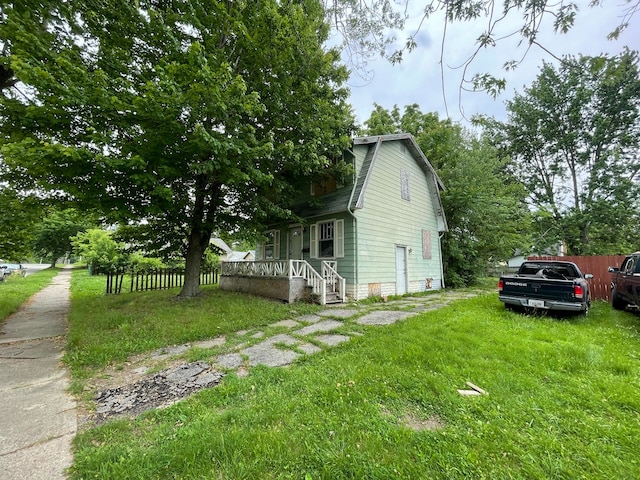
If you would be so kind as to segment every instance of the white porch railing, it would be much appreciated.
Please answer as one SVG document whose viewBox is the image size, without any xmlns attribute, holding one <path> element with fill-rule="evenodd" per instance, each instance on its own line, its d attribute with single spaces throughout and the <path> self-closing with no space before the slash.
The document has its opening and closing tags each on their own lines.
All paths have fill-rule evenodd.
<svg viewBox="0 0 640 480">
<path fill-rule="evenodd" d="M 332 293 L 336 293 L 343 302 L 346 297 L 346 280 L 337 273 L 337 261 L 322 261 L 322 276 L 326 281 L 326 286 Z"/>
<path fill-rule="evenodd" d="M 322 262 L 322 276 L 305 260 L 269 260 L 267 261 L 235 262 L 221 262 L 221 274 L 229 276 L 273 276 L 290 278 L 302 277 L 312 289 L 313 294 L 318 296 L 321 304 L 326 304 L 328 287 L 344 301 L 346 289 L 346 281 L 336 272 L 336 262 Z"/>
</svg>

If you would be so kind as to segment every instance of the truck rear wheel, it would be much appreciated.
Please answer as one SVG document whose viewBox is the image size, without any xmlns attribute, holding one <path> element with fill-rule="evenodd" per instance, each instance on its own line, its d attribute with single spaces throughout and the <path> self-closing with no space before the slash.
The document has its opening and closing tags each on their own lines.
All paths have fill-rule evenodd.
<svg viewBox="0 0 640 480">
<path fill-rule="evenodd" d="M 612 290 L 611 303 L 612 307 L 617 310 L 624 310 L 627 305 L 627 302 L 622 299 L 619 295 L 615 286 Z"/>
</svg>

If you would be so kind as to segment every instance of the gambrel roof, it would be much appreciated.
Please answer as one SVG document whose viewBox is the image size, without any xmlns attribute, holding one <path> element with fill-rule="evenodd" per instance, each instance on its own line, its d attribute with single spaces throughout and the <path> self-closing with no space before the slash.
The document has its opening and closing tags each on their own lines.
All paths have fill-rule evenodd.
<svg viewBox="0 0 640 480">
<path fill-rule="evenodd" d="M 355 185 L 354 192 L 350 206 L 352 210 L 356 208 L 363 208 L 364 204 L 364 198 L 368 184 L 368 180 L 373 169 L 377 158 L 380 146 L 384 141 L 401 141 L 416 160 L 421 169 L 423 170 L 427 178 L 433 181 L 431 192 L 438 216 L 444 221 L 444 229 L 440 231 L 446 231 L 446 221 L 439 193 L 439 190 L 445 190 L 444 185 L 439 177 L 411 134 L 407 133 L 395 134 L 362 137 L 358 137 L 353 140 L 353 145 L 369 145 L 369 149 L 365 158 L 363 166 L 359 174 Z"/>
<path fill-rule="evenodd" d="M 382 143 L 390 141 L 401 141 L 425 174 L 438 220 L 439 231 L 447 231 L 448 229 L 439 191 L 445 189 L 444 185 L 411 134 L 407 133 L 359 137 L 353 138 L 353 145 L 368 145 L 368 149 L 362 166 L 357 173 L 352 189 L 340 189 L 335 192 L 325 195 L 320 199 L 322 206 L 318 208 L 307 206 L 299 213 L 301 216 L 310 218 L 364 208 L 364 199 L 366 194 L 371 173 L 374 169 Z"/>
</svg>

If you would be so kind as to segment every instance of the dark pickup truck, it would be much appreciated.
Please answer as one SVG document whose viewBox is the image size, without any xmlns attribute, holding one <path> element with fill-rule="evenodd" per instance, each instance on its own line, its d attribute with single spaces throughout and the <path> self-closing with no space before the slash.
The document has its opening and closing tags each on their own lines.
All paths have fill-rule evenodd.
<svg viewBox="0 0 640 480">
<path fill-rule="evenodd" d="M 626 257 L 619 268 L 613 267 L 609 267 L 609 272 L 612 272 L 611 291 L 611 304 L 614 309 L 621 310 L 625 309 L 627 305 L 632 305 L 640 308 L 640 252 L 636 252 Z"/>
<path fill-rule="evenodd" d="M 520 308 L 530 310 L 552 310 L 574 312 L 587 314 L 590 307 L 590 292 L 587 279 L 594 277 L 589 274 L 583 275 L 577 265 L 571 262 L 535 260 L 523 262 L 516 274 L 501 276 L 499 282 L 499 300 L 503 302 L 506 308 Z"/>
</svg>

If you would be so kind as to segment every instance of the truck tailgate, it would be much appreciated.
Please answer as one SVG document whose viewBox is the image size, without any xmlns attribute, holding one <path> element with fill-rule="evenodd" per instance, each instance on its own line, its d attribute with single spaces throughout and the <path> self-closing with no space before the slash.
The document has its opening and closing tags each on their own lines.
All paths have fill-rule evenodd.
<svg viewBox="0 0 640 480">
<path fill-rule="evenodd" d="M 513 276 L 503 278 L 503 286 L 502 295 L 510 295 L 534 299 L 543 299 L 565 301 L 575 301 L 574 288 L 574 282 L 569 280 L 542 279 L 538 278 Z"/>
</svg>

